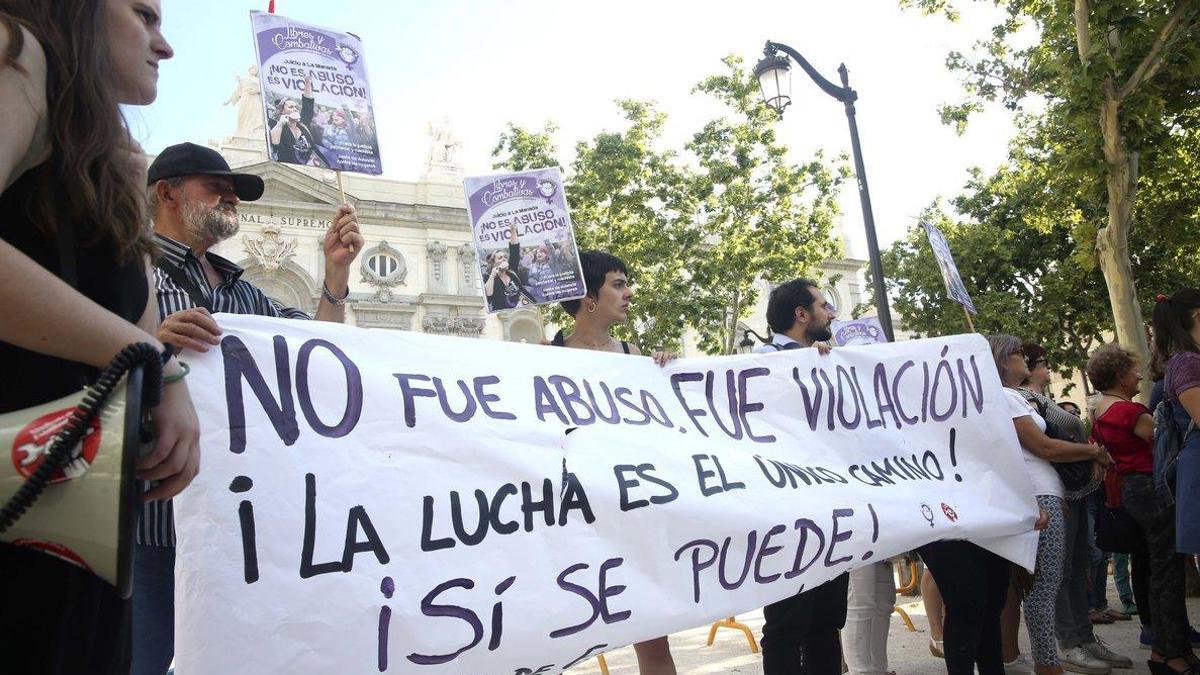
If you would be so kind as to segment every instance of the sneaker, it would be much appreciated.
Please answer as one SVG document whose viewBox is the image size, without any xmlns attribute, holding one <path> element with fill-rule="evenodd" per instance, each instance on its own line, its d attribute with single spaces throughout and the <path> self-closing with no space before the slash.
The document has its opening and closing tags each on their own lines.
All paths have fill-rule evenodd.
<svg viewBox="0 0 1200 675">
<path fill-rule="evenodd" d="M 1024 654 L 1020 654 L 1012 661 L 1003 663 L 1005 675 L 1032 675 L 1032 663 L 1028 656 Z"/>
<path fill-rule="evenodd" d="M 1106 663 L 1115 668 L 1131 668 L 1133 664 L 1131 658 L 1113 652 L 1108 646 L 1100 637 L 1096 636 L 1095 641 L 1083 645 L 1084 650 L 1095 658 Z"/>
<path fill-rule="evenodd" d="M 1060 651 L 1059 658 L 1062 667 L 1066 672 L 1081 673 L 1087 675 L 1108 675 L 1111 671 L 1109 664 L 1096 658 L 1081 646 L 1071 648 Z"/>
<path fill-rule="evenodd" d="M 1123 602 L 1122 607 L 1120 611 L 1125 614 L 1131 616 L 1136 616 L 1138 613 L 1138 609 L 1135 603 L 1131 602 Z"/>
</svg>

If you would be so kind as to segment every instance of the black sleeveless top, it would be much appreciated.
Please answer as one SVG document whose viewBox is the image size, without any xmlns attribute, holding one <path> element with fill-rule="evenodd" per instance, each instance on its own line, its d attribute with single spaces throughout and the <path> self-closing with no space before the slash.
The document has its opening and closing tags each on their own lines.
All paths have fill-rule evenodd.
<svg viewBox="0 0 1200 675">
<path fill-rule="evenodd" d="M 551 342 L 551 346 L 556 346 L 565 347 L 565 337 L 563 331 L 559 330 L 555 335 Z M 629 344 L 625 341 L 621 340 L 620 343 L 625 354 L 631 354 Z"/>
<path fill-rule="evenodd" d="M 75 252 L 77 289 L 88 298 L 132 323 L 137 323 L 145 310 L 149 292 L 144 262 L 136 257 L 122 265 L 118 264 L 113 245 L 106 241 L 89 246 L 78 243 L 89 239 L 86 228 L 75 227 Z M 98 375 L 97 369 L 61 359 L 39 354 L 0 341 L 0 413 L 28 407 L 67 395 L 82 388 Z M 33 223 L 25 206 L 37 178 L 35 169 L 27 172 L 0 195 L 0 238 L 17 249 L 54 274 L 61 276 L 60 253 L 57 242 L 44 236 Z M 76 224 L 57 223 L 60 228 Z M 14 317 L 2 317 L 6 322 Z"/>
</svg>

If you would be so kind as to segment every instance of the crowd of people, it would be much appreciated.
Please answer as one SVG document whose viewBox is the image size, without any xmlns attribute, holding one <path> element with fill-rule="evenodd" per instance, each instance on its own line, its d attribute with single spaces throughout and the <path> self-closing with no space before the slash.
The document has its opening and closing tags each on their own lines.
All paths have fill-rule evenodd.
<svg viewBox="0 0 1200 675">
<path fill-rule="evenodd" d="M 1088 402 L 1086 415 L 1074 402 L 1055 403 L 1048 395 L 1049 367 L 1043 347 L 1008 336 L 989 337 L 1000 375 L 1012 398 L 1016 428 L 1047 525 L 1039 535 L 1037 571 L 1030 586 L 1006 564 L 997 566 L 989 578 L 993 593 L 983 615 L 998 626 L 984 625 L 992 647 L 982 652 L 973 642 L 977 629 L 965 641 L 959 624 L 962 612 L 953 610 L 938 569 L 947 565 L 927 556 L 928 549 L 964 545 L 939 542 L 919 551 L 928 566 L 921 590 L 931 624 L 930 652 L 946 659 L 948 672 L 1013 673 L 1105 673 L 1133 665 L 1130 655 L 1116 653 L 1093 632 L 1092 625 L 1139 618 L 1141 647 L 1151 650 L 1149 666 L 1153 673 L 1200 673 L 1193 647 L 1200 646 L 1200 635 L 1189 626 L 1184 603 L 1184 571 L 1198 545 L 1180 529 L 1196 517 L 1194 498 L 1189 496 L 1175 508 L 1164 505 L 1155 486 L 1153 446 L 1155 423 L 1151 409 L 1136 401 L 1143 370 L 1131 352 L 1112 343 L 1096 350 L 1086 363 L 1086 375 L 1097 394 Z M 1200 307 L 1187 288 L 1171 297 L 1159 296 L 1155 314 L 1155 333 L 1172 337 L 1156 344 L 1155 361 L 1171 363 L 1180 380 L 1195 381 L 1187 365 L 1200 339 Z M 1089 459 L 1096 465 L 1095 479 L 1073 490 L 1064 485 L 1064 476 L 1048 468 L 1079 459 Z M 1033 658 L 1019 654 L 1017 630 L 1022 597 Z M 1106 593 L 1110 557 L 1122 604 L 1119 610 L 1108 605 Z M 1132 565 L 1132 575 L 1121 570 L 1120 560 Z M 958 652 L 965 643 L 969 657 L 965 663 Z M 1078 454 L 1063 452 L 1073 445 Z M 984 560 L 991 554 L 975 551 Z M 951 566 L 950 575 L 963 573 Z"/>
<path fill-rule="evenodd" d="M 173 653 L 173 536 L 171 501 L 199 472 L 199 424 L 177 354 L 218 345 L 221 331 L 211 314 L 224 312 L 343 322 L 350 268 L 363 244 L 353 206 L 339 205 L 324 239 L 325 276 L 315 317 L 277 303 L 241 277 L 242 269 L 210 249 L 238 232 L 237 204 L 263 195 L 262 178 L 234 172 L 217 152 L 186 142 L 166 148 L 149 167 L 124 123 L 119 105 L 149 105 L 157 95 L 158 63 L 174 55 L 162 32 L 159 0 L 0 0 L 0 175 L 0 373 L 0 413 L 17 410 L 73 393 L 129 343 L 147 343 L 161 350 L 167 382 L 161 402 L 148 413 L 156 429 L 152 448 L 136 465 L 146 498 L 137 533 L 134 600 L 122 600 L 111 587 L 72 564 L 18 546 L 0 545 L 0 664 L 7 673 L 164 673 Z M 1158 296 L 1153 315 L 1154 359 L 1147 365 L 1116 344 L 1093 352 L 1085 370 L 1098 396 L 1085 407 L 1057 403 L 1049 396 L 1046 351 L 1007 334 L 988 338 L 1040 515 L 1036 570 L 1031 576 L 971 541 L 936 541 L 917 550 L 928 571 L 921 584 L 931 619 L 931 650 L 952 674 L 1103 672 L 1132 664 L 1131 656 L 1113 652 L 1091 629 L 1095 622 L 1129 620 L 1135 611 L 1153 674 L 1199 673 L 1198 634 L 1189 626 L 1183 598 L 1187 558 L 1200 550 L 1200 405 L 1200 288 Z M 887 673 L 887 636 L 894 595 L 890 567 L 872 564 L 764 608 L 763 669 L 769 675 L 836 675 L 845 665 L 856 675 Z M 549 345 L 637 355 L 638 346 L 613 338 L 613 329 L 626 320 L 633 295 L 625 262 L 600 250 L 580 253 L 586 296 L 562 303 L 571 320 Z M 758 352 L 815 348 L 826 354 L 836 311 L 811 280 L 795 278 L 772 291 L 766 316 L 773 335 Z M 525 261 L 514 240 L 490 262 L 484 291 L 495 301 L 515 299 L 555 254 L 537 249 Z M 310 140 L 312 105 L 282 102 L 271 140 L 286 152 Z M 675 674 L 667 637 L 635 645 L 641 674 Z M 1105 601 L 1107 557 L 1095 544 L 1103 530 L 1116 567 L 1129 567 L 1118 610 Z M 1150 408 L 1136 401 L 1145 367 L 1156 382 Z M 1017 629 L 1023 607 L 1032 653 L 1028 660 L 1018 652 Z"/>
<path fill-rule="evenodd" d="M 338 108 L 315 103 L 311 78 L 305 75 L 300 100 L 287 96 L 275 95 L 267 111 L 271 158 L 276 161 L 339 170 L 343 168 L 337 158 L 337 150 L 352 150 L 358 147 L 372 148 L 377 155 L 378 147 L 373 115 L 370 110 L 355 110 L 345 105 Z"/>
<path fill-rule="evenodd" d="M 533 246 L 522 246 L 516 223 L 509 225 L 507 246 L 490 251 L 481 261 L 484 294 L 489 312 L 551 302 L 561 298 L 578 296 L 580 288 L 576 268 L 575 246 L 573 240 L 546 241 Z"/>
</svg>

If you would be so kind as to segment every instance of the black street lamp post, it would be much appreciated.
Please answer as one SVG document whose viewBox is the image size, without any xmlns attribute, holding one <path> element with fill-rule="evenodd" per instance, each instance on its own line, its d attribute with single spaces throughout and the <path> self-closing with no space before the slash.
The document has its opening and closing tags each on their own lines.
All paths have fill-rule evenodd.
<svg viewBox="0 0 1200 675">
<path fill-rule="evenodd" d="M 790 87 L 790 65 L 788 55 L 797 62 L 817 86 L 832 97 L 843 103 L 849 124 L 853 156 L 867 239 L 877 315 L 888 340 L 893 342 L 894 336 L 885 285 L 885 281 L 875 228 L 872 209 L 856 122 L 855 102 L 858 94 L 848 85 L 848 72 L 845 65 L 841 64 L 838 70 L 842 86 L 838 86 L 821 76 L 807 60 L 792 48 L 784 44 L 768 41 L 764 50 L 765 57 L 755 66 L 754 73 L 759 82 L 765 103 L 781 114 L 791 102 Z M 788 56 L 782 56 L 777 52 L 782 52 Z"/>
</svg>

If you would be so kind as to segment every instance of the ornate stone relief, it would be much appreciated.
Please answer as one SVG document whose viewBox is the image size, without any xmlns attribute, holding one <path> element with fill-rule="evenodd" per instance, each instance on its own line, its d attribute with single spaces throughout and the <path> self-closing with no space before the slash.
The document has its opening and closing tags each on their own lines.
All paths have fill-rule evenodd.
<svg viewBox="0 0 1200 675">
<path fill-rule="evenodd" d="M 245 251 L 256 260 L 263 270 L 269 273 L 273 273 L 294 256 L 298 241 L 294 238 L 282 237 L 280 227 L 273 224 L 263 226 L 260 236 L 253 236 L 248 234 L 243 236 L 243 243 Z"/>
<path fill-rule="evenodd" d="M 480 281 L 481 273 L 476 263 L 476 255 L 474 246 L 470 243 L 465 243 L 458 247 L 458 258 L 461 276 L 460 281 L 463 290 L 476 289 Z"/>
<path fill-rule="evenodd" d="M 447 281 L 445 271 L 445 264 L 448 247 L 439 241 L 432 241 L 427 244 L 427 255 L 429 275 L 429 281 L 428 291 L 432 293 L 445 293 L 447 289 Z"/>
<path fill-rule="evenodd" d="M 453 335 L 463 337 L 479 337 L 485 326 L 485 319 L 481 317 L 452 316 L 437 314 L 425 316 L 422 325 L 424 332 L 443 335 Z"/>
</svg>

